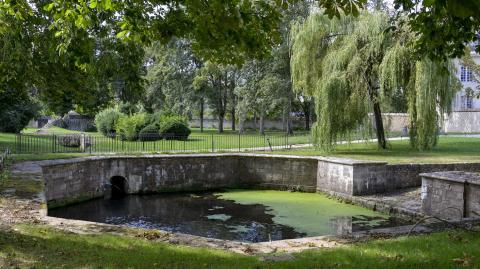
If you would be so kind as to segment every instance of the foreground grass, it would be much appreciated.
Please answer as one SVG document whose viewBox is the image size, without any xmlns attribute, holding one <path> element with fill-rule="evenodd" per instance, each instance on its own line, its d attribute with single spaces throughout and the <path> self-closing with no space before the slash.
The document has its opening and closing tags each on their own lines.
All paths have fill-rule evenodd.
<svg viewBox="0 0 480 269">
<path fill-rule="evenodd" d="M 276 262 L 270 261 L 261 261 L 258 257 L 246 256 L 204 248 L 193 248 L 155 242 L 140 238 L 106 235 L 83 235 L 68 233 L 43 226 L 21 225 L 12 230 L 0 230 L 0 268 L 367 268 L 371 269 L 378 268 L 477 268 L 480 263 L 480 235 L 473 232 L 453 231 L 414 237 L 404 237 L 388 240 L 377 240 L 339 248 L 310 251 L 294 254 L 294 260 Z"/>
<path fill-rule="evenodd" d="M 363 160 L 385 161 L 391 163 L 447 163 L 470 162 L 480 162 L 480 138 L 454 137 L 443 136 L 439 138 L 439 142 L 437 146 L 431 150 L 425 151 L 419 151 L 411 148 L 408 140 L 396 141 L 390 141 L 388 149 L 384 150 L 378 149 L 376 142 L 338 145 L 335 151 L 329 152 L 320 151 L 312 147 L 299 149 L 275 151 L 272 153 L 279 154 L 283 154 L 309 156 L 325 156 L 342 157 Z"/>
</svg>

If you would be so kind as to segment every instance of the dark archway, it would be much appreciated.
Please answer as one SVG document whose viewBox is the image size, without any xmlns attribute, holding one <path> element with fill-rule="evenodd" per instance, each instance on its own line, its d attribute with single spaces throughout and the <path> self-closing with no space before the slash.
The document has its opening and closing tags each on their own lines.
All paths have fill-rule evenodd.
<svg viewBox="0 0 480 269">
<path fill-rule="evenodd" d="M 110 179 L 111 187 L 111 199 L 116 199 L 124 197 L 127 193 L 127 183 L 125 178 L 120 176 L 115 176 Z"/>
</svg>

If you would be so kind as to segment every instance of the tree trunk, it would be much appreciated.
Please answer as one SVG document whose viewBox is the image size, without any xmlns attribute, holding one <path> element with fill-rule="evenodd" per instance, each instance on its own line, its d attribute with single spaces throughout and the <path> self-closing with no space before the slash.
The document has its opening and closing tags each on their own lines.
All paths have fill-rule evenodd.
<svg viewBox="0 0 480 269">
<path fill-rule="evenodd" d="M 200 101 L 200 131 L 203 132 L 204 126 L 204 101 L 203 97 Z"/>
<path fill-rule="evenodd" d="M 305 114 L 305 129 L 308 131 L 310 131 L 310 111 L 309 108 Z"/>
<path fill-rule="evenodd" d="M 241 110 L 238 111 L 239 128 L 239 133 L 242 134 L 244 133 L 245 129 L 245 125 L 246 117 L 245 113 Z"/>
<path fill-rule="evenodd" d="M 374 112 L 376 131 L 379 148 L 380 146 L 382 149 L 386 149 L 386 141 L 385 134 L 382 117 L 380 106 L 379 102 L 375 102 L 374 107 Z"/>
<path fill-rule="evenodd" d="M 234 127 L 236 127 L 235 124 L 236 119 L 235 114 L 235 108 L 234 106 L 231 110 L 231 127 L 232 131 L 235 131 L 236 128 Z"/>
<path fill-rule="evenodd" d="M 378 101 L 378 95 L 377 95 L 375 90 L 370 88 L 369 91 L 370 98 L 373 104 L 373 108 L 375 124 L 376 134 L 379 148 L 386 149 L 386 140 L 383 122 L 380 105 Z"/>
<path fill-rule="evenodd" d="M 257 116 L 256 112 L 254 112 L 253 117 L 253 125 L 255 132 L 257 128 Z"/>
<path fill-rule="evenodd" d="M 243 129 L 245 129 L 244 126 L 244 121 L 240 120 L 239 120 L 239 133 L 242 134 L 243 134 L 245 130 Z"/>
<path fill-rule="evenodd" d="M 264 125 L 264 117 L 262 113 L 259 118 L 260 130 L 260 134 L 263 134 L 261 135 L 265 134 Z"/>
<path fill-rule="evenodd" d="M 224 129 L 223 130 L 224 117 L 225 117 L 224 113 L 219 113 L 218 118 L 219 122 L 218 123 L 218 133 L 223 133 Z"/>
</svg>

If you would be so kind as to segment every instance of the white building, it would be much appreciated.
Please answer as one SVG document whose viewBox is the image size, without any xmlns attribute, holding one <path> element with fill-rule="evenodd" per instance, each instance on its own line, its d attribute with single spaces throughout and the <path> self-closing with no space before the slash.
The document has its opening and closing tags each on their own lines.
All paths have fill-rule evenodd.
<svg viewBox="0 0 480 269">
<path fill-rule="evenodd" d="M 479 85 L 474 77 L 474 72 L 468 67 L 461 64 L 463 63 L 459 60 L 455 60 L 455 64 L 457 69 L 457 76 L 462 84 L 462 90 L 457 93 L 454 100 L 453 107 L 453 111 L 480 111 L 480 99 L 470 93 L 472 90 L 478 93 L 479 88 L 478 87 Z M 472 56 L 474 60 L 477 64 L 480 64 L 480 55 L 476 53 L 472 52 Z"/>
<path fill-rule="evenodd" d="M 479 83 L 477 82 L 480 78 L 474 78 L 475 75 L 469 67 L 462 65 L 461 61 L 457 59 L 455 63 L 457 70 L 457 75 L 462 84 L 462 88 L 456 95 L 453 102 L 453 111 L 450 116 L 446 117 L 443 126 L 443 131 L 450 133 L 480 133 L 480 99 L 477 98 L 480 88 L 478 88 Z M 480 64 L 480 55 L 476 53 L 472 52 L 473 60 L 478 64 Z M 473 45 L 472 50 L 473 52 Z"/>
</svg>

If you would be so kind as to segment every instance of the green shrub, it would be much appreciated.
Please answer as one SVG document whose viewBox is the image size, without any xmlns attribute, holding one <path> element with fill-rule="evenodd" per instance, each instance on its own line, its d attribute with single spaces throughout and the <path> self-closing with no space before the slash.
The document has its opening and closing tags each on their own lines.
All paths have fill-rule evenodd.
<svg viewBox="0 0 480 269">
<path fill-rule="evenodd" d="M 103 110 L 96 115 L 95 119 L 95 123 L 97 128 L 103 135 L 108 136 L 114 136 L 116 132 L 116 128 L 117 124 L 118 121 L 121 116 L 124 116 L 124 114 L 120 112 L 117 108 L 108 108 L 104 110 Z"/>
<path fill-rule="evenodd" d="M 140 132 L 145 126 L 146 120 L 146 113 L 138 113 L 129 116 L 127 115 L 123 115 L 119 117 L 116 127 L 116 131 L 120 136 L 121 139 L 131 141 L 137 140 Z"/>
<path fill-rule="evenodd" d="M 176 116 L 175 115 L 170 113 L 170 112 L 161 111 L 150 114 L 148 114 L 146 119 L 147 125 L 154 124 L 158 125 L 159 126 L 161 122 L 162 122 L 164 118 L 172 116 Z"/>
<path fill-rule="evenodd" d="M 153 123 L 148 125 L 139 132 L 139 139 L 142 141 L 153 141 L 161 139 L 161 137 L 159 133 L 159 125 L 155 123 Z"/>
<path fill-rule="evenodd" d="M 189 129 L 188 124 L 186 118 L 179 116 L 161 116 L 160 119 L 159 128 L 159 132 L 162 137 L 166 139 L 171 139 L 186 140 L 192 131 Z"/>
</svg>

